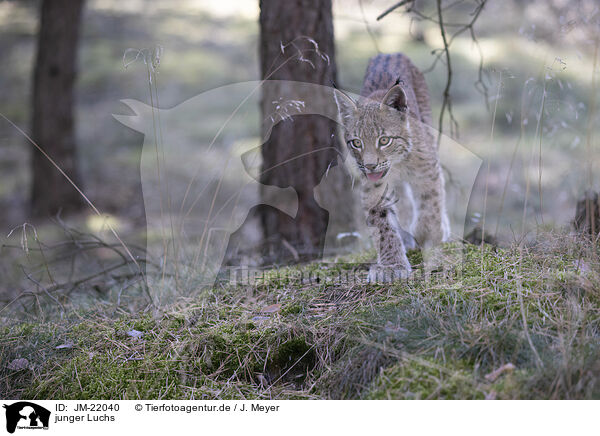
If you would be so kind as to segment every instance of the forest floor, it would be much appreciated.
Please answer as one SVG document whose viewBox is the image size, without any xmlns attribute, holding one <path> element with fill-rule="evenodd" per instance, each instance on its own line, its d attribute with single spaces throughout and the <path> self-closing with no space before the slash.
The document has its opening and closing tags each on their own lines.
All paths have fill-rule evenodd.
<svg viewBox="0 0 600 436">
<path fill-rule="evenodd" d="M 143 289 L 116 287 L 86 310 L 65 306 L 58 317 L 15 323 L 3 318 L 0 337 L 0 397 L 36 399 L 556 399 L 600 399 L 600 264 L 596 245 L 565 234 L 543 234 L 530 246 L 499 247 L 447 244 L 445 254 L 460 254 L 462 261 L 452 272 L 424 279 L 417 270 L 413 279 L 391 284 L 366 284 L 358 279 L 367 273 L 359 260 L 334 263 L 315 263 L 266 273 L 253 283 L 222 284 L 162 309 L 149 306 L 142 312 L 126 309 L 125 297 L 143 299 Z M 419 253 L 411 254 L 412 264 L 419 264 Z M 161 285 L 173 286 L 167 278 Z"/>
</svg>

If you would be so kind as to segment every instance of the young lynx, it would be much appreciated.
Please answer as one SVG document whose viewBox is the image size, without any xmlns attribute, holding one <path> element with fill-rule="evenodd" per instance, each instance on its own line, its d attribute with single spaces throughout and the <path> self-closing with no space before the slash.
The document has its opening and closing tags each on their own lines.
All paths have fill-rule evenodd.
<svg viewBox="0 0 600 436">
<path fill-rule="evenodd" d="M 372 236 L 377 249 L 377 264 L 372 266 L 368 277 L 369 281 L 389 281 L 408 276 L 412 269 L 406 255 L 406 248 L 415 248 L 415 242 L 423 251 L 426 270 L 430 270 L 435 259 L 436 247 L 449 236 L 449 224 L 446 212 L 444 182 L 434 137 L 430 130 L 431 111 L 426 83 L 422 74 L 404 54 L 380 54 L 370 60 L 364 81 L 360 99 L 355 102 L 339 90 L 334 93 L 347 145 L 361 173 L 363 207 L 367 215 L 367 225 L 373 229 Z"/>
</svg>

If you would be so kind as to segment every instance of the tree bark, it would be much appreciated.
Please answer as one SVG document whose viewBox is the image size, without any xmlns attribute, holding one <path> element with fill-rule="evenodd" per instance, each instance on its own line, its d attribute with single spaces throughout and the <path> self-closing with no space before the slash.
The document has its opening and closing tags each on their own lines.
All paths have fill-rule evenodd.
<svg viewBox="0 0 600 436">
<path fill-rule="evenodd" d="M 84 0 L 43 0 L 41 8 L 41 15 L 38 39 L 37 55 L 34 74 L 33 97 L 32 137 L 79 187 L 80 181 L 77 159 L 74 124 L 74 89 L 76 78 L 77 50 L 79 37 L 80 21 Z M 68 213 L 81 209 L 84 203 L 81 197 L 65 178 L 37 149 L 32 158 L 33 181 L 31 195 L 31 211 L 33 216 L 42 216 L 53 215 L 59 212 Z"/>
<path fill-rule="evenodd" d="M 262 147 L 263 168 L 261 184 L 283 187 L 292 186 L 298 193 L 299 207 L 296 219 L 292 219 L 274 208 L 262 207 L 259 212 L 265 237 L 277 246 L 276 255 L 301 260 L 315 259 L 321 256 L 328 222 L 328 213 L 315 202 L 313 189 L 319 183 L 330 165 L 335 164 L 337 156 L 336 122 L 317 115 L 299 115 L 275 125 L 268 140 Z M 331 0 L 260 0 L 260 54 L 262 79 L 298 81 L 332 86 L 336 78 Z M 277 101 L 281 96 L 265 90 L 262 97 L 263 120 L 273 113 L 273 101 Z M 318 46 L 319 51 L 328 55 L 329 64 L 314 51 L 314 45 L 308 38 L 312 39 Z M 310 63 L 297 59 L 299 50 Z M 285 96 L 285 89 L 279 88 L 280 92 Z M 285 48 L 282 54 L 282 44 Z"/>
</svg>

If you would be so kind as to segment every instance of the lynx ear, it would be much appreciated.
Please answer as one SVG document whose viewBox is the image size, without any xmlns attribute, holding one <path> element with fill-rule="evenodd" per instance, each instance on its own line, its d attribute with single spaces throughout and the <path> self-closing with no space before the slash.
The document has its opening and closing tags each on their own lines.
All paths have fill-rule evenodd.
<svg viewBox="0 0 600 436">
<path fill-rule="evenodd" d="M 357 110 L 357 106 L 351 98 L 344 93 L 334 88 L 334 97 L 338 108 L 338 112 L 340 117 L 340 121 L 344 124 L 346 120 L 353 118 Z"/>
<path fill-rule="evenodd" d="M 383 109 L 385 105 L 389 106 L 399 111 L 404 112 L 407 110 L 407 97 L 404 91 L 400 85 L 395 85 L 388 91 L 384 97 L 380 106 L 380 109 Z"/>
</svg>

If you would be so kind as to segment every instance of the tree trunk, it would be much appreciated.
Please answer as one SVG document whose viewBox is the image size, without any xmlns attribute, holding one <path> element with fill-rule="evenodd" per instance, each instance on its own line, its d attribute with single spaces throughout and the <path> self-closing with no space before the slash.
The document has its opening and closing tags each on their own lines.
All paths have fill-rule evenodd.
<svg viewBox="0 0 600 436">
<path fill-rule="evenodd" d="M 259 212 L 266 240 L 274 243 L 276 256 L 305 260 L 319 257 L 322 253 L 329 214 L 317 204 L 314 198 L 314 187 L 319 184 L 328 167 L 336 162 L 338 142 L 335 137 L 336 123 L 324 117 L 315 115 L 299 115 L 275 125 L 267 142 L 262 146 L 263 168 L 261 183 L 283 187 L 292 186 L 298 193 L 299 207 L 296 219 L 292 219 L 274 208 L 262 207 Z M 260 0 L 260 50 L 261 72 L 264 79 L 297 81 L 332 86 L 336 78 L 331 0 Z M 262 98 L 263 120 L 273 113 L 273 103 L 286 93 L 283 85 L 276 92 L 282 92 L 278 96 L 272 91 L 264 91 Z M 313 43 L 307 38 L 312 39 L 318 46 L 319 51 L 328 55 L 329 64 L 315 52 Z M 310 63 L 297 58 L 299 50 Z"/>
<path fill-rule="evenodd" d="M 598 192 L 587 190 L 577 202 L 574 224 L 575 229 L 581 234 L 589 234 L 595 237 L 600 233 L 600 209 L 599 196 Z"/>
<path fill-rule="evenodd" d="M 84 0 L 43 0 L 41 8 L 41 16 L 38 37 L 38 48 L 34 74 L 33 95 L 33 114 L 32 137 L 49 155 L 75 183 L 79 185 L 80 179 L 78 171 L 73 114 L 77 51 L 79 35 L 80 21 Z M 80 196 L 64 177 L 37 149 L 32 159 L 33 181 L 31 199 L 31 211 L 34 216 L 54 215 L 58 212 L 67 213 L 81 209 L 83 202 Z"/>
</svg>

